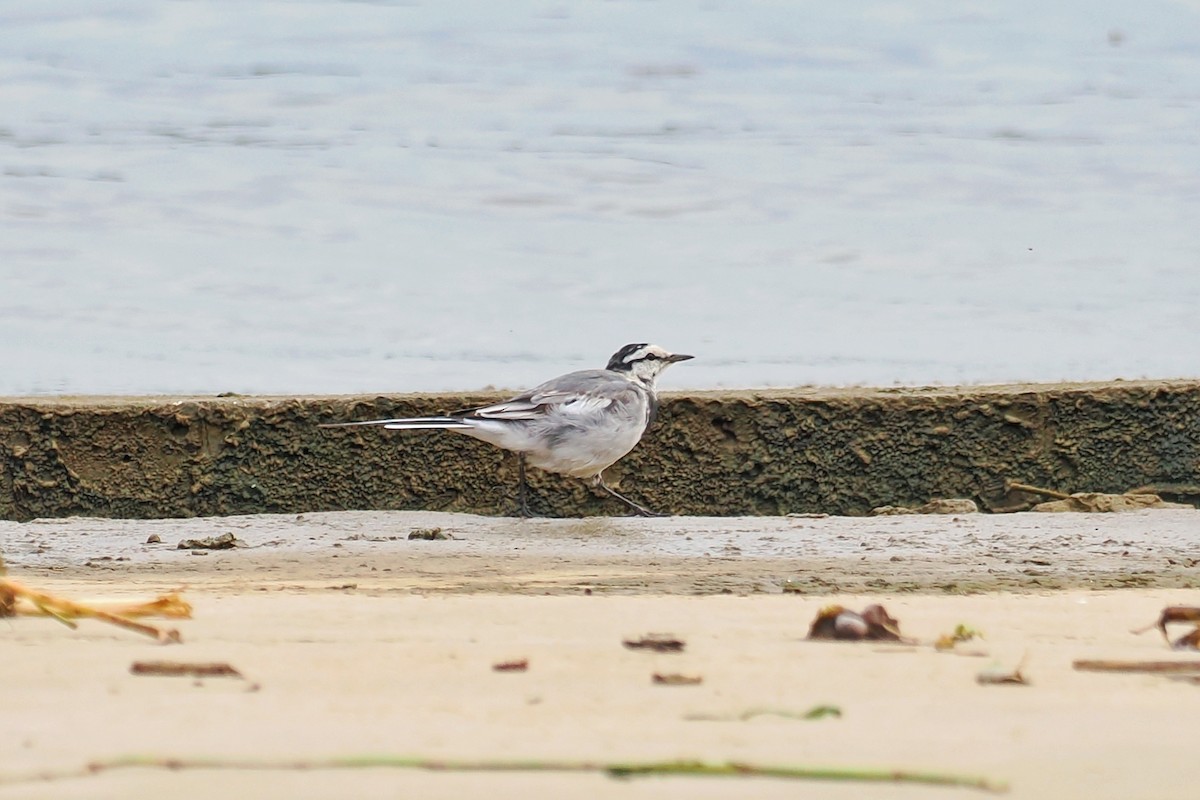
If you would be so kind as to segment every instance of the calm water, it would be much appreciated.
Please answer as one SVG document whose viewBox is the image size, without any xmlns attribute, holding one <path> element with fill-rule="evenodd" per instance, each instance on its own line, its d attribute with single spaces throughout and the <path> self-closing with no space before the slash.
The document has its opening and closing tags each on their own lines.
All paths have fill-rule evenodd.
<svg viewBox="0 0 1200 800">
<path fill-rule="evenodd" d="M 845 383 L 880 384 L 1198 376 L 1200 361 L 1200 2 L 874 2 L 282 2 L 45 0 L 0 5 L 0 393 L 280 393 L 439 390 L 528 385 L 568 369 L 599 365 L 624 342 L 650 340 L 700 357 L 667 373 L 667 388 Z"/>
</svg>

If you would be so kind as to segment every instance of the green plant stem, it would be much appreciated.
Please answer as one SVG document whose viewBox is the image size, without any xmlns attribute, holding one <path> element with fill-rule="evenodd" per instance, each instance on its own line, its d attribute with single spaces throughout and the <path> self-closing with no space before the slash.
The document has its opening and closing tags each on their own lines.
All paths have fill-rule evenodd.
<svg viewBox="0 0 1200 800">
<path fill-rule="evenodd" d="M 602 772 L 614 778 L 649 776 L 764 777 L 780 779 L 913 784 L 970 788 L 993 792 L 1006 792 L 1007 785 L 980 777 L 943 773 L 867 768 L 785 766 L 730 762 L 669 761 L 657 762 L 613 762 L 518 760 L 463 760 L 380 754 L 309 759 L 242 759 L 148 756 L 130 755 L 94 761 L 81 768 L 39 772 L 23 776 L 0 775 L 0 785 L 80 778 L 120 769 L 139 768 L 175 770 L 255 770 L 300 771 L 375 768 L 393 768 L 456 772 Z"/>
</svg>

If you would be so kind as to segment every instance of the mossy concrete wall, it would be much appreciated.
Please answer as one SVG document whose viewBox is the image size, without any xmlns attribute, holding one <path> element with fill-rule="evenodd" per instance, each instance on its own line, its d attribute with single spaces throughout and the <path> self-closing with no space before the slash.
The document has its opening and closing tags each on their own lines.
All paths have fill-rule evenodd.
<svg viewBox="0 0 1200 800">
<path fill-rule="evenodd" d="M 1155 484 L 1177 499 L 1195 500 L 1200 469 L 1200 381 L 1159 381 L 1094 384 L 871 390 L 811 389 L 691 393 L 666 396 L 658 420 L 636 450 L 608 471 L 609 484 L 659 511 L 692 515 L 770 515 L 797 512 L 863 514 L 880 505 L 916 505 L 936 497 L 973 497 L 985 511 L 1025 508 L 1035 497 L 1006 489 L 1006 479 L 1062 490 L 1116 492 Z M 319 422 L 439 413 L 501 399 L 497 394 L 284 398 L 45 398 L 0 400 L 0 519 L 69 516 L 159 517 L 355 509 L 432 509 L 494 514 L 512 513 L 516 458 L 472 439 L 441 431 L 391 432 L 373 428 L 320 429 Z M 531 471 L 531 506 L 538 515 L 558 516 L 626 513 L 620 505 L 574 480 Z"/>
</svg>

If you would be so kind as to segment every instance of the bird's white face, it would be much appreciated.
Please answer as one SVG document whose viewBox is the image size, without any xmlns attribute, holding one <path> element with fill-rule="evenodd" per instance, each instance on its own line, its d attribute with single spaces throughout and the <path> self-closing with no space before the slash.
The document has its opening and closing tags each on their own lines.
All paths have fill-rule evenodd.
<svg viewBox="0 0 1200 800">
<path fill-rule="evenodd" d="M 630 377 L 652 387 L 658 375 L 673 363 L 693 358 L 689 355 L 673 354 L 659 346 L 651 344 L 638 344 L 625 346 L 613 356 L 608 365 L 610 370 L 628 373 Z"/>
</svg>

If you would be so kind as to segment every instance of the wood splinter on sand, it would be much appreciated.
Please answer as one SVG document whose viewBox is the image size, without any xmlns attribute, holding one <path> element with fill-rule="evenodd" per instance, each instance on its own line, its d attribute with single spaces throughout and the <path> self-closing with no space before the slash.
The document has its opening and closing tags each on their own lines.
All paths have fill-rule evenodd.
<svg viewBox="0 0 1200 800">
<path fill-rule="evenodd" d="M 77 627 L 74 619 L 89 618 L 105 622 L 152 637 L 161 643 L 178 643 L 183 641 L 177 629 L 166 629 L 138 621 L 132 617 L 157 616 L 175 618 L 191 618 L 192 607 L 177 593 L 171 593 L 147 602 L 111 604 L 103 608 L 95 604 L 86 604 L 31 589 L 9 578 L 0 578 L 0 616 L 49 616 L 73 629 Z"/>
<path fill-rule="evenodd" d="M 242 673 L 226 662 L 182 662 L 157 660 L 155 661 L 136 661 L 131 665 L 130 672 L 135 675 L 200 678 L 217 677 L 225 677 L 243 679 Z"/>
</svg>

